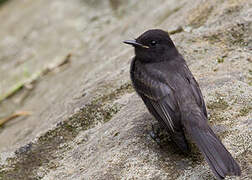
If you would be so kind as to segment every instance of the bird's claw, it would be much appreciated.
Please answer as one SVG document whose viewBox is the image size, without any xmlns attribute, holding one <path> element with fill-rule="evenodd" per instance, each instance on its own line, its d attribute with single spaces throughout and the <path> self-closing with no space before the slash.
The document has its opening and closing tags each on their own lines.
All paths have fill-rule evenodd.
<svg viewBox="0 0 252 180">
<path fill-rule="evenodd" d="M 160 129 L 158 126 L 156 129 L 152 123 L 152 131 L 150 131 L 150 134 L 149 132 L 151 138 L 152 138 L 159 146 L 161 142 L 160 137 Z"/>
</svg>

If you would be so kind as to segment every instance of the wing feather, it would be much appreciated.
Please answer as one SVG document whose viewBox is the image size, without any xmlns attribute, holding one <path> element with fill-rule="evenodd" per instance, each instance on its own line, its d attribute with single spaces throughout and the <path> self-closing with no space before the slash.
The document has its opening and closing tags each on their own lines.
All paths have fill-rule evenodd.
<svg viewBox="0 0 252 180">
<path fill-rule="evenodd" d="M 168 129 L 172 131 L 175 131 L 175 126 L 174 122 L 176 121 L 175 117 L 176 103 L 172 89 L 166 84 L 159 81 L 157 81 L 153 80 L 150 76 L 141 71 L 141 74 L 135 73 L 133 78 L 132 79 L 133 84 L 136 90 L 140 96 L 141 96 L 150 112 L 160 121 L 162 121 L 161 124 L 165 124 Z"/>
<path fill-rule="evenodd" d="M 199 84 L 197 82 L 189 69 L 185 63 L 184 66 L 184 73 L 186 76 L 187 80 L 188 80 L 194 96 L 196 100 L 197 103 L 202 110 L 205 116 L 207 117 L 207 112 L 205 104 L 202 93 L 200 89 Z"/>
</svg>

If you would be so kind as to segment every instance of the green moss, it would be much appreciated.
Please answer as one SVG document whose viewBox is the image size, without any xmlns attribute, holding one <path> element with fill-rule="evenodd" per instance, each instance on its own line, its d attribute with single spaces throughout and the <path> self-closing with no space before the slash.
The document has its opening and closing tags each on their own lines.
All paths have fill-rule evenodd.
<svg viewBox="0 0 252 180">
<path fill-rule="evenodd" d="M 241 45 L 248 45 L 245 42 L 244 36 L 246 29 L 245 24 L 241 23 L 237 23 L 237 26 L 230 28 L 230 32 L 229 30 L 230 35 L 229 40 L 232 42 L 230 43 Z"/>
<path fill-rule="evenodd" d="M 250 68 L 249 70 L 249 75 L 251 75 L 252 77 L 252 70 Z"/>
<path fill-rule="evenodd" d="M 214 125 L 225 124 L 226 127 L 227 125 L 231 127 L 233 125 L 233 121 L 224 116 L 223 117 L 223 112 L 229 107 L 228 103 L 225 101 L 223 97 L 220 97 L 220 95 L 216 94 L 217 96 L 215 100 L 208 103 L 207 102 L 207 106 L 210 111 L 210 116 L 209 121 L 211 125 Z M 221 137 L 221 138 L 226 136 L 228 132 L 226 131 L 220 133 L 218 133 L 217 136 Z"/>
<path fill-rule="evenodd" d="M 252 86 L 252 78 L 250 79 L 249 80 L 248 85 L 251 86 Z"/>
<path fill-rule="evenodd" d="M 252 107 L 246 106 L 245 106 L 239 110 L 239 112 L 238 116 L 247 116 L 252 109 Z"/>
<path fill-rule="evenodd" d="M 249 85 L 252 86 L 252 70 L 250 68 L 248 74 L 249 72 L 249 76 L 247 76 L 248 82 Z"/>
<path fill-rule="evenodd" d="M 43 168 L 47 169 L 51 169 L 51 166 L 56 167 L 53 160 L 60 157 L 63 153 L 62 152 L 72 147 L 66 147 L 66 142 L 71 141 L 77 136 L 80 131 L 83 131 L 95 126 L 98 121 L 102 123 L 107 122 L 120 110 L 121 106 L 111 103 L 117 98 L 126 93 L 133 91 L 132 85 L 128 83 L 123 85 L 119 88 L 109 94 L 99 97 L 93 100 L 80 109 L 80 111 L 76 113 L 67 119 L 57 124 L 57 125 L 54 129 L 47 131 L 44 135 L 40 136 L 38 140 L 30 146 L 30 148 L 24 151 L 20 149 L 16 153 L 16 157 L 7 159 L 8 165 L 4 166 L 0 171 L 0 178 L 8 180 L 9 179 L 27 179 L 27 177 L 33 179 L 37 179 L 36 173 L 36 169 L 43 165 Z"/>
<path fill-rule="evenodd" d="M 249 36 L 249 28 L 250 24 L 248 23 L 236 23 L 231 26 L 227 27 L 224 31 L 218 30 L 217 31 L 210 34 L 206 35 L 203 36 L 203 39 L 208 41 L 211 43 L 216 43 L 220 42 L 228 46 L 239 46 L 244 47 L 248 46 L 249 42 L 249 38 L 246 37 Z"/>
<path fill-rule="evenodd" d="M 228 103 L 224 100 L 224 98 L 218 96 L 216 100 L 214 101 L 212 101 L 207 104 L 207 108 L 211 110 L 216 110 L 220 111 L 225 110 L 229 107 Z"/>
<path fill-rule="evenodd" d="M 222 116 L 222 112 L 220 112 L 216 111 L 218 112 L 214 111 L 211 113 L 210 119 L 209 117 L 209 122 L 213 125 L 220 124 L 224 122 L 228 122 L 228 119 L 226 117 Z"/>
<path fill-rule="evenodd" d="M 212 34 L 210 35 L 205 35 L 204 34 L 203 39 L 205 39 L 211 43 L 216 43 L 221 41 L 221 37 L 220 39 L 219 34 Z"/>
<path fill-rule="evenodd" d="M 103 110 L 102 114 L 104 118 L 103 117 L 103 122 L 108 122 L 113 116 L 115 114 L 119 111 L 121 107 L 117 105 L 113 105 L 109 107 L 104 111 Z"/>
<path fill-rule="evenodd" d="M 219 63 L 223 63 L 224 62 L 224 58 L 220 57 L 221 58 L 217 58 L 217 62 Z"/>
</svg>

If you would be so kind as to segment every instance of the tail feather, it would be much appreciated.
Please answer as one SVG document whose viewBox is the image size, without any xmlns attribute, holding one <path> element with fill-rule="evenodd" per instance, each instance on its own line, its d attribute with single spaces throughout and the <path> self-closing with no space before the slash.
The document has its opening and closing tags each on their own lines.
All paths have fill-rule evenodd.
<svg viewBox="0 0 252 180">
<path fill-rule="evenodd" d="M 218 179 L 224 179 L 226 175 L 232 175 L 239 176 L 241 173 L 240 167 L 218 138 L 214 133 L 207 123 L 205 123 L 202 127 L 195 125 L 193 127 L 191 126 L 186 127 L 186 131 L 188 132 L 199 149 L 203 154 L 207 162 L 215 175 Z M 203 122 L 203 119 L 200 121 Z"/>
<path fill-rule="evenodd" d="M 202 135 L 203 134 L 198 134 L 197 138 L 196 136 L 195 139 L 196 143 L 201 151 L 202 151 L 206 159 L 212 170 L 217 177 L 224 178 L 225 176 L 225 172 L 227 172 L 228 171 L 224 163 L 222 162 L 221 155 L 219 156 L 221 157 L 216 157 L 219 155 L 216 149 L 219 148 L 214 145 L 216 145 L 216 142 L 209 142 L 210 138 L 208 141 L 208 136 Z M 214 146 L 212 146 L 213 144 Z M 197 143 L 198 142 L 200 143 Z"/>
</svg>

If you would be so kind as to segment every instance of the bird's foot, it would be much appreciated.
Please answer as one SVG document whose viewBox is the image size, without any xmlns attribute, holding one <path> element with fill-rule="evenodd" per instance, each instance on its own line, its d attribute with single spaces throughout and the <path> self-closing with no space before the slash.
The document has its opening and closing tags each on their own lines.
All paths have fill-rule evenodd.
<svg viewBox="0 0 252 180">
<path fill-rule="evenodd" d="M 150 134 L 149 132 L 151 138 L 152 138 L 159 146 L 161 142 L 160 135 L 160 127 L 155 127 L 152 123 L 152 131 L 150 131 Z"/>
</svg>

